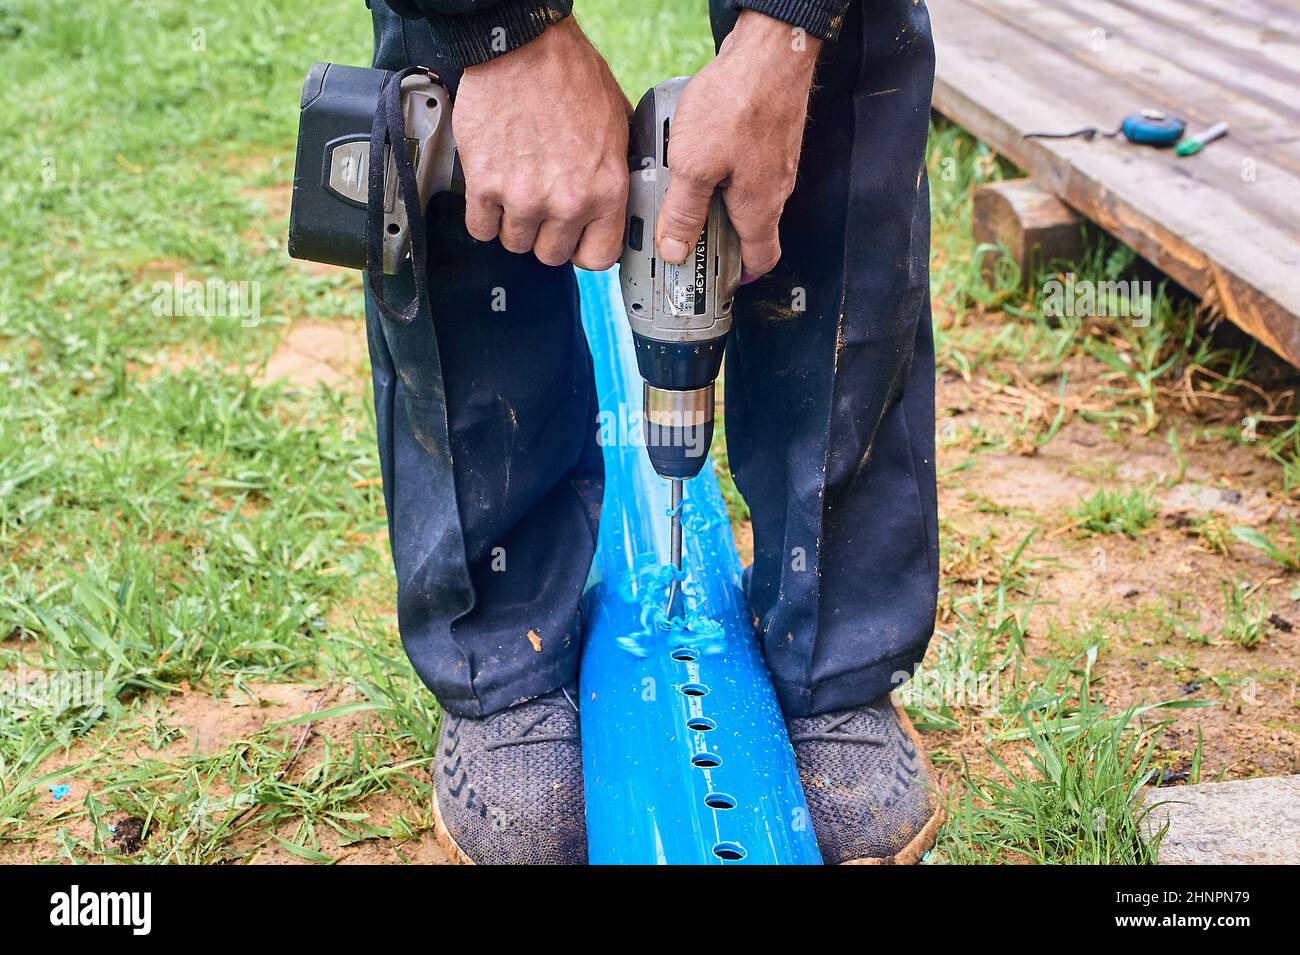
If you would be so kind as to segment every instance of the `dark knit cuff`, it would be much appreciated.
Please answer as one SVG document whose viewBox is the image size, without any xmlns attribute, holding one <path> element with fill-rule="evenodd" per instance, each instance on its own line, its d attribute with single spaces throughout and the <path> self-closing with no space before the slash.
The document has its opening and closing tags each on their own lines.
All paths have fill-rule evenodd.
<svg viewBox="0 0 1300 955">
<path fill-rule="evenodd" d="M 730 0 L 731 9 L 742 10 L 748 9 L 777 19 L 804 30 L 810 35 L 826 41 L 834 41 L 837 37 L 850 0 Z"/>
<path fill-rule="evenodd" d="M 444 14 L 428 12 L 424 14 L 431 26 L 436 52 L 454 67 L 463 68 L 480 64 L 516 49 L 541 35 L 548 27 L 570 15 L 572 10 L 572 0 L 503 0 L 487 9 L 465 14 Z M 402 15 L 411 4 L 389 2 Z"/>
</svg>

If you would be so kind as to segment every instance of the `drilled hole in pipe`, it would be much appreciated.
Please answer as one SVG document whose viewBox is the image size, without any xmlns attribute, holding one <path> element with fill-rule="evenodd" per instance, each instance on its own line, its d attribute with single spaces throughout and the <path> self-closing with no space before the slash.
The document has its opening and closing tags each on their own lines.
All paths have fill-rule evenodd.
<svg viewBox="0 0 1300 955">
<path fill-rule="evenodd" d="M 721 842 L 714 845 L 712 850 L 715 856 L 725 861 L 739 861 L 746 857 L 747 852 L 739 843 L 731 842 Z"/>
<path fill-rule="evenodd" d="M 686 726 L 692 730 L 703 732 L 709 731 L 715 729 L 717 725 L 713 719 L 706 717 L 701 716 L 688 719 Z"/>
<path fill-rule="evenodd" d="M 681 686 L 680 690 L 684 695 L 694 697 L 701 697 L 707 695 L 709 688 L 703 684 L 695 683 L 688 683 Z"/>
<path fill-rule="evenodd" d="M 678 647 L 671 652 L 672 659 L 684 662 L 692 662 L 698 660 L 700 655 L 697 649 L 690 647 Z"/>
<path fill-rule="evenodd" d="M 712 753 L 697 753 L 690 759 L 693 765 L 700 768 L 714 768 L 720 765 L 722 761 L 720 757 Z"/>
<path fill-rule="evenodd" d="M 707 794 L 704 801 L 709 808 L 717 810 L 725 810 L 734 809 L 737 805 L 737 800 L 729 794 L 717 792 Z"/>
</svg>

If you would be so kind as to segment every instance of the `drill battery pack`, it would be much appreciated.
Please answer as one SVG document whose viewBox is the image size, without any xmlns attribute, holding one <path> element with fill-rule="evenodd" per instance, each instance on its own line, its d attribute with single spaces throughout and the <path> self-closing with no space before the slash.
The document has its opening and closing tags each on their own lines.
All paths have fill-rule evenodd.
<svg viewBox="0 0 1300 955">
<path fill-rule="evenodd" d="M 372 132 L 382 89 L 395 74 L 384 70 L 323 63 L 312 65 L 302 89 L 287 251 L 292 257 L 357 269 L 365 269 L 368 195 Z M 406 148 L 416 171 L 422 210 L 433 193 L 455 187 L 459 172 L 451 129 L 451 103 L 449 93 L 433 74 L 426 73 L 403 78 L 401 96 Z M 385 162 L 383 209 L 383 270 L 392 274 L 408 256 L 411 231 L 404 205 L 397 194 L 397 180 L 390 143 L 383 143 Z"/>
</svg>

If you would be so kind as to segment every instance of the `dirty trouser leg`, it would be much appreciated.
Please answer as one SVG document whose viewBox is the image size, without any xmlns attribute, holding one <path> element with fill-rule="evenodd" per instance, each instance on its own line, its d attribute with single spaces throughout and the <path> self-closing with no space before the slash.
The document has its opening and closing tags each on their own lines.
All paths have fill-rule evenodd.
<svg viewBox="0 0 1300 955">
<path fill-rule="evenodd" d="M 852 4 L 838 43 L 826 47 L 819 64 L 798 183 L 781 221 L 782 259 L 774 272 L 740 291 L 726 367 L 726 431 L 734 477 L 752 512 L 756 553 L 748 593 L 780 700 L 788 717 L 860 705 L 895 687 L 923 656 L 934 624 L 938 564 L 934 458 L 934 374 L 928 290 L 929 220 L 924 159 L 934 61 L 927 11 L 915 0 L 869 0 Z M 715 34 L 729 28 L 721 1 L 713 4 Z"/>
<path fill-rule="evenodd" d="M 580 322 L 576 282 L 571 268 L 546 268 L 530 255 L 513 255 L 496 243 L 477 243 L 465 232 L 462 200 L 442 195 L 433 199 L 427 221 L 431 311 L 406 327 L 385 320 L 366 302 L 381 467 L 398 588 L 398 621 L 404 647 L 417 673 L 446 709 L 461 716 L 482 716 L 576 680 L 580 646 L 579 601 L 593 555 L 603 467 L 595 438 L 597 409 L 591 361 Z M 399 20 L 381 3 L 374 3 L 377 66 L 395 70 L 411 63 L 441 68 L 428 49 L 427 23 Z M 386 298 L 401 303 L 414 293 L 409 273 L 386 281 Z M 453 85 L 458 76 L 439 70 Z"/>
</svg>

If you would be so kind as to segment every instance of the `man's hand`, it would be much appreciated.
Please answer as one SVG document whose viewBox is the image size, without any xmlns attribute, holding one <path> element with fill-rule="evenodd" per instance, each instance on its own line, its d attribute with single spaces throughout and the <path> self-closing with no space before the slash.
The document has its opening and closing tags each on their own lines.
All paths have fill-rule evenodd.
<svg viewBox="0 0 1300 955">
<path fill-rule="evenodd" d="M 656 240 L 660 256 L 670 263 L 681 264 L 694 246 L 706 220 L 713 189 L 722 185 L 725 205 L 740 239 L 744 282 L 770 271 L 780 258 L 778 224 L 785 203 L 794 187 L 814 66 L 822 42 L 766 15 L 745 9 L 714 59 L 691 79 L 682 94 L 670 133 L 670 182 L 657 225 Z"/>
<path fill-rule="evenodd" d="M 466 228 L 474 238 L 486 242 L 499 235 L 504 248 L 519 254 L 532 250 L 541 262 L 554 266 L 569 261 L 592 271 L 609 268 L 621 252 L 628 186 L 627 153 L 629 105 L 602 58 L 570 17 L 552 26 L 536 39 L 494 60 L 464 70 L 453 113 L 453 127 L 466 177 Z"/>
</svg>

